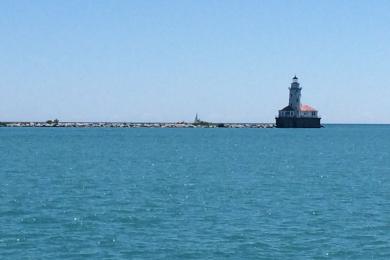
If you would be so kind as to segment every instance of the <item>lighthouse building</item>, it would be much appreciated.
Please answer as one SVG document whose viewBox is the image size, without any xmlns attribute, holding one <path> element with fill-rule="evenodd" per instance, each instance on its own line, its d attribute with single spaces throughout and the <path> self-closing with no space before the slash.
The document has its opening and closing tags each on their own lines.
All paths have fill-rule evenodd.
<svg viewBox="0 0 390 260">
<path fill-rule="evenodd" d="M 301 88 L 297 78 L 295 75 L 289 89 L 289 105 L 279 111 L 279 115 L 276 118 L 276 127 L 283 128 L 317 128 L 321 127 L 320 121 L 321 119 L 318 115 L 318 111 L 309 105 L 301 104 Z"/>
</svg>

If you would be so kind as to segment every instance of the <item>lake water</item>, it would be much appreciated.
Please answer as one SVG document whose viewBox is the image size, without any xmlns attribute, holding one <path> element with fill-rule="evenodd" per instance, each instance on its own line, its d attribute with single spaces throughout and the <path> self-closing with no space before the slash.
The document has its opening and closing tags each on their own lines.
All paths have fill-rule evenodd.
<svg viewBox="0 0 390 260">
<path fill-rule="evenodd" d="M 56 129 L 0 128 L 0 259 L 390 259 L 390 125 L 329 125 L 322 129 Z"/>
</svg>

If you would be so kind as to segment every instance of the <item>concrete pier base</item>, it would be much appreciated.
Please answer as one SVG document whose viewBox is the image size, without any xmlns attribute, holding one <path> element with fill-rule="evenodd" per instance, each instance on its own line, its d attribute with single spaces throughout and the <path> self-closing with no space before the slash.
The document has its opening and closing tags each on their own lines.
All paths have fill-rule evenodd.
<svg viewBox="0 0 390 260">
<path fill-rule="evenodd" d="M 318 128 L 322 127 L 320 122 L 321 118 L 301 118 L 283 117 L 277 117 L 276 120 L 276 127 L 279 128 Z"/>
</svg>

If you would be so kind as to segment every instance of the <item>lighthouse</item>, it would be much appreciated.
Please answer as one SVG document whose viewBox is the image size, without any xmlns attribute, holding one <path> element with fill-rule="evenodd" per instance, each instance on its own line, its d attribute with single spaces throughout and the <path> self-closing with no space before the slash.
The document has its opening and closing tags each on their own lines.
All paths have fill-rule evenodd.
<svg viewBox="0 0 390 260">
<path fill-rule="evenodd" d="M 301 89 L 297 76 L 294 76 L 291 85 L 289 89 L 289 102 L 288 106 L 284 107 L 283 109 L 279 110 L 279 114 L 276 118 L 276 127 L 281 128 L 321 128 L 320 120 L 322 119 L 318 116 L 318 111 L 309 105 L 301 104 Z"/>
<path fill-rule="evenodd" d="M 296 76 L 293 77 L 293 83 L 292 81 L 291 86 L 289 89 L 289 105 L 294 111 L 298 111 L 300 107 L 301 91 L 300 85 Z"/>
</svg>

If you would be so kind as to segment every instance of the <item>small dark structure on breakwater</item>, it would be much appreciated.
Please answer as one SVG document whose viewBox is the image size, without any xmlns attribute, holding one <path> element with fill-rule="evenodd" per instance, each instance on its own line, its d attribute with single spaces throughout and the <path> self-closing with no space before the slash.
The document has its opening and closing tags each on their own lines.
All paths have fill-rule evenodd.
<svg viewBox="0 0 390 260">
<path fill-rule="evenodd" d="M 300 100 L 301 98 L 301 88 L 297 78 L 295 75 L 289 89 L 289 105 L 279 111 L 279 115 L 276 118 L 276 128 L 320 128 L 321 126 L 320 121 L 321 119 L 318 115 L 318 111 L 312 107 L 308 105 L 302 105 Z"/>
</svg>

